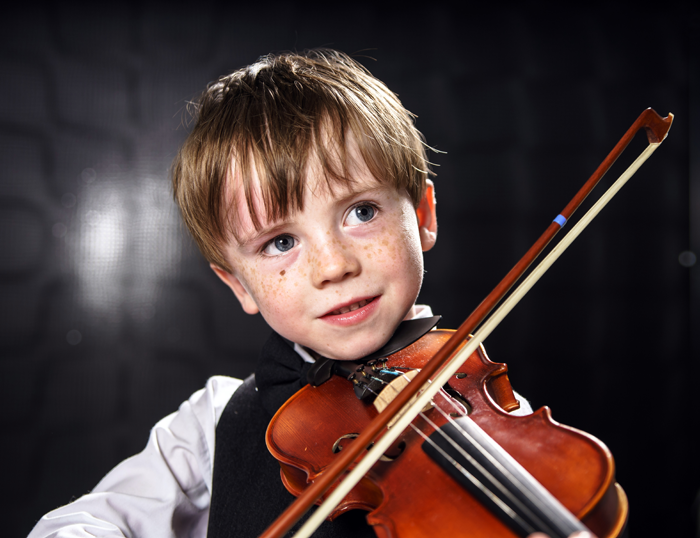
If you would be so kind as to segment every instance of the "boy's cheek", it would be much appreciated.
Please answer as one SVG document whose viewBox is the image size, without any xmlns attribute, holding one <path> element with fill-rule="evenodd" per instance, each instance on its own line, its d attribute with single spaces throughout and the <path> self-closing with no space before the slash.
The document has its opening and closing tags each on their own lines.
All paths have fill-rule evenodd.
<svg viewBox="0 0 700 538">
<path fill-rule="evenodd" d="M 421 250 L 418 248 L 419 242 L 414 236 L 417 234 L 412 229 L 398 228 L 390 234 L 377 245 L 376 252 L 383 259 L 388 263 L 395 263 L 404 260 L 407 256 L 414 261 Z"/>
<path fill-rule="evenodd" d="M 284 269 L 280 271 L 264 275 L 252 273 L 248 275 L 248 282 L 250 282 L 250 288 L 257 297 L 259 305 L 263 311 L 267 310 L 272 311 L 276 310 L 277 305 L 283 305 L 288 303 L 288 300 L 292 298 L 294 291 L 298 286 L 297 282 L 293 282 L 289 277 L 290 269 Z"/>
</svg>

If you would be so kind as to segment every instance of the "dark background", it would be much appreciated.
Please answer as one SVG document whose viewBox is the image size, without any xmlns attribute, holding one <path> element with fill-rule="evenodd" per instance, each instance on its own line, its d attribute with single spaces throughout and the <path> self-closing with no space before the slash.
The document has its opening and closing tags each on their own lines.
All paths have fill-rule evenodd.
<svg viewBox="0 0 700 538">
<path fill-rule="evenodd" d="M 629 495 L 632 538 L 696 535 L 692 505 L 700 487 L 697 444 L 698 272 L 692 252 L 700 252 L 697 214 L 700 201 L 698 140 L 698 13 L 667 3 L 644 11 L 613 5 L 548 11 L 498 5 L 454 9 L 435 1 L 413 9 L 384 9 L 378 4 L 336 4 L 317 9 L 308 4 L 276 3 L 178 5 L 171 3 L 43 6 L 21 1 L 0 20 L 0 416 L 3 484 L 1 509 L 3 536 L 24 536 L 43 513 L 89 491 L 114 464 L 144 447 L 151 424 L 172 411 L 214 373 L 242 377 L 254 370 L 257 351 L 269 331 L 260 318 L 243 315 L 229 290 L 218 282 L 183 231 L 169 191 L 168 167 L 187 131 L 182 109 L 208 82 L 269 52 L 328 45 L 355 55 L 399 95 L 431 145 L 447 154 L 434 154 L 440 228 L 438 246 L 426 256 L 427 278 L 420 299 L 444 316 L 444 327 L 456 327 L 546 228 L 646 106 L 677 116 L 667 141 L 486 343 L 492 360 L 509 363 L 512 384 L 536 406 L 549 405 L 555 418 L 603 439 L 616 458 L 617 478 Z M 619 160 L 626 166 L 645 145 L 642 135 Z"/>
</svg>

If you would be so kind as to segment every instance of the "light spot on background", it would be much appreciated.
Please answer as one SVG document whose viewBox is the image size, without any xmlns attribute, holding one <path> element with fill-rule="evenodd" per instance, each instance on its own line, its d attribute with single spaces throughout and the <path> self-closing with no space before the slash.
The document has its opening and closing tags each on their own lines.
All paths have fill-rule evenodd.
<svg viewBox="0 0 700 538">
<path fill-rule="evenodd" d="M 678 260 L 680 264 L 684 267 L 688 268 L 694 266 L 697 260 L 695 253 L 691 251 L 684 251 L 679 254 Z"/>
</svg>

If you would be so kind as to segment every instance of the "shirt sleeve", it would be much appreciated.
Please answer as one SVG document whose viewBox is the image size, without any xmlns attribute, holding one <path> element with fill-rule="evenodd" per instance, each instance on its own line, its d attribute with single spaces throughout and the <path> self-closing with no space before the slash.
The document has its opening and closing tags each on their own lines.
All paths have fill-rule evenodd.
<svg viewBox="0 0 700 538">
<path fill-rule="evenodd" d="M 162 419 L 152 429 L 147 446 L 141 453 L 124 461 L 107 474 L 90 493 L 65 506 L 48 513 L 38 523 L 27 538 L 93 538 L 97 536 L 106 538 L 125 537 L 163 538 L 206 537 L 211 490 L 216 426 L 227 403 L 242 381 L 226 377 L 212 377 L 203 389 L 197 392 L 181 405 L 178 411 Z"/>
</svg>

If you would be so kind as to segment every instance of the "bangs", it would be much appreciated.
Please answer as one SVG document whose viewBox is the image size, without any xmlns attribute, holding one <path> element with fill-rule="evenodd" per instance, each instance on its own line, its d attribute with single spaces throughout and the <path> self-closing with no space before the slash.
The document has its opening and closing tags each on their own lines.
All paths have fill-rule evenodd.
<svg viewBox="0 0 700 538">
<path fill-rule="evenodd" d="M 408 192 L 416 206 L 423 193 L 424 180 L 420 190 L 412 189 L 409 170 L 398 171 L 394 154 L 382 152 L 376 138 L 354 117 L 325 110 L 314 116 L 315 121 L 305 124 L 293 122 L 289 125 L 275 125 L 277 118 L 265 118 L 259 123 L 260 131 L 244 138 L 234 144 L 230 171 L 228 175 L 226 193 L 220 198 L 225 204 L 226 234 L 240 242 L 238 231 L 241 227 L 240 216 L 236 209 L 245 206 L 256 231 L 260 231 L 264 223 L 284 220 L 292 214 L 304 210 L 304 199 L 308 185 L 319 185 L 332 195 L 336 188 L 351 189 L 355 183 L 352 171 L 365 164 L 379 184 L 389 184 L 397 190 Z M 348 151 L 350 139 L 356 143 L 361 162 L 357 162 Z M 254 205 L 256 190 L 263 207 Z M 319 173 L 319 177 L 308 177 L 315 171 Z M 311 166 L 314 161 L 318 168 L 314 171 Z M 234 176 L 236 186 L 230 189 Z M 414 169 L 413 173 L 426 172 Z"/>
</svg>

